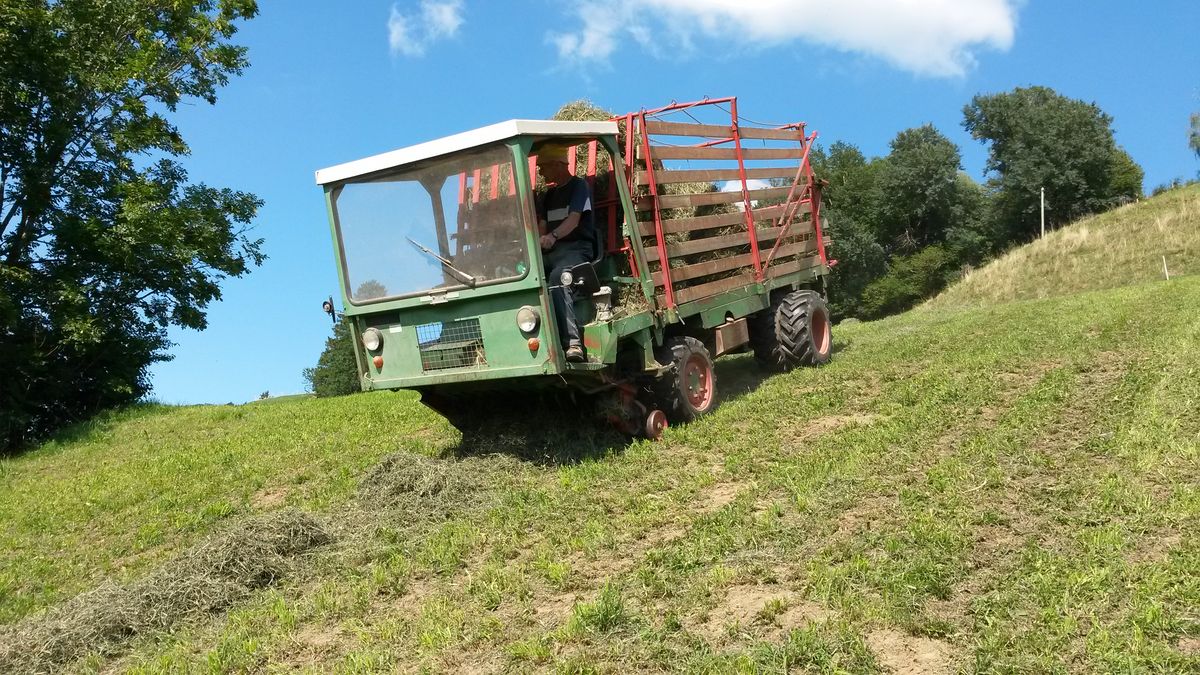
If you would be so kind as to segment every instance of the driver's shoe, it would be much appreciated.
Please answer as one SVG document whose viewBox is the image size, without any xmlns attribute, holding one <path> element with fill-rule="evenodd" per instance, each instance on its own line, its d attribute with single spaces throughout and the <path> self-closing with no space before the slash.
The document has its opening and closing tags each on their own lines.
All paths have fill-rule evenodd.
<svg viewBox="0 0 1200 675">
<path fill-rule="evenodd" d="M 567 349 L 565 353 L 566 359 L 568 362 L 577 363 L 584 362 L 586 358 L 583 350 L 581 346 L 577 344 L 572 344 Z"/>
</svg>

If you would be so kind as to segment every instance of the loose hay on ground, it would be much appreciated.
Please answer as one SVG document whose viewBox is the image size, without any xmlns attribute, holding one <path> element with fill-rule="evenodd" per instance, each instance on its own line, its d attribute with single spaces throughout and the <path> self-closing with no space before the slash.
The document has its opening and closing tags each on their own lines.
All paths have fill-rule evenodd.
<svg viewBox="0 0 1200 675">
<path fill-rule="evenodd" d="M 200 542 L 154 572 L 127 585 L 107 583 L 0 633 L 0 672 L 57 672 L 73 662 L 92 653 L 110 657 L 121 654 L 137 636 L 167 630 L 182 620 L 220 611 L 256 590 L 270 585 L 288 575 L 292 564 L 290 559 L 331 540 L 324 526 L 311 516 L 299 511 L 289 510 L 251 519 L 226 532 Z"/>
</svg>

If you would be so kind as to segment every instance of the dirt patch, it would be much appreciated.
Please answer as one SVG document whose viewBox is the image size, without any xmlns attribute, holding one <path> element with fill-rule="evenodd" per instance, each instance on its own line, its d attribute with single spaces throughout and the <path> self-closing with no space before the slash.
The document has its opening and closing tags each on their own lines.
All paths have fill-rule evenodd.
<svg viewBox="0 0 1200 675">
<path fill-rule="evenodd" d="M 262 489 L 250 497 L 250 506 L 256 510 L 269 510 L 283 505 L 290 491 L 284 486 L 277 486 Z"/>
<path fill-rule="evenodd" d="M 89 653 L 112 657 L 122 654 L 137 636 L 167 630 L 183 619 L 221 611 L 256 590 L 273 584 L 291 572 L 294 558 L 331 540 L 324 526 L 306 513 L 291 510 L 247 520 L 233 529 L 202 541 L 145 577 L 127 585 L 107 583 L 42 614 L 31 617 L 0 633 L 0 672 L 57 671 Z"/>
<path fill-rule="evenodd" d="M 1163 532 L 1144 535 L 1126 556 L 1127 561 L 1132 564 L 1159 564 L 1167 562 L 1171 552 L 1179 548 L 1183 543 L 1182 535 L 1177 532 Z"/>
<path fill-rule="evenodd" d="M 866 413 L 827 416 L 809 420 L 801 424 L 790 427 L 787 440 L 793 443 L 809 441 L 845 428 L 871 425 L 881 418 L 877 415 Z"/>
<path fill-rule="evenodd" d="M 879 525 L 888 521 L 899 509 L 897 497 L 873 496 L 867 496 L 842 513 L 838 518 L 836 534 L 840 537 L 850 537 L 866 531 L 876 529 Z"/>
<path fill-rule="evenodd" d="M 732 482 L 728 483 L 718 483 L 702 491 L 695 502 L 694 506 L 695 512 L 702 515 L 716 512 L 735 501 L 739 494 L 750 486 L 743 483 Z"/>
<path fill-rule="evenodd" d="M 880 630 L 868 634 L 866 638 L 868 644 L 876 656 L 880 665 L 887 671 L 895 675 L 940 675 L 954 672 L 953 662 L 953 650 L 950 644 L 937 640 L 913 636 L 891 630 Z"/>
<path fill-rule="evenodd" d="M 577 592 L 557 593 L 533 604 L 534 619 L 545 629 L 564 624 L 569 617 L 575 605 L 583 596 L 583 592 Z"/>
<path fill-rule="evenodd" d="M 345 638 L 342 632 L 334 627 L 308 625 L 300 629 L 292 638 L 292 646 L 288 653 L 280 658 L 280 664 L 294 670 L 318 667 L 329 659 L 337 656 L 343 651 Z"/>
<path fill-rule="evenodd" d="M 1200 656 L 1200 638 L 1192 637 L 1186 637 L 1179 640 L 1176 645 L 1176 649 L 1183 654 L 1187 656 Z"/>
<path fill-rule="evenodd" d="M 741 585 L 731 587 L 722 602 L 711 610 L 692 626 L 692 630 L 712 643 L 728 640 L 732 633 L 745 633 L 761 639 L 776 640 L 789 630 L 828 619 L 830 614 L 826 609 L 815 603 L 803 601 L 780 585 L 771 584 L 767 585 Z"/>
</svg>

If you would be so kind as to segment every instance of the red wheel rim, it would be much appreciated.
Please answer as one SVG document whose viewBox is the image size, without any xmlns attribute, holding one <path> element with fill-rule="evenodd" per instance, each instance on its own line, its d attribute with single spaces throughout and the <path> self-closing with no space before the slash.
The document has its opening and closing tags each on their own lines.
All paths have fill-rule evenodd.
<svg viewBox="0 0 1200 675">
<path fill-rule="evenodd" d="M 660 439 L 663 431 L 667 428 L 668 424 L 665 414 L 660 410 L 657 409 L 650 412 L 646 420 L 645 427 L 646 436 L 652 440 L 656 440 Z"/>
<path fill-rule="evenodd" d="M 829 352 L 831 341 L 831 332 L 827 314 L 822 310 L 813 313 L 811 329 L 815 351 L 820 356 L 826 356 Z"/>
<path fill-rule="evenodd" d="M 683 383 L 688 400 L 694 410 L 699 411 L 706 411 L 711 404 L 713 398 L 712 375 L 711 364 L 702 354 L 692 354 L 685 364 L 683 372 Z"/>
</svg>

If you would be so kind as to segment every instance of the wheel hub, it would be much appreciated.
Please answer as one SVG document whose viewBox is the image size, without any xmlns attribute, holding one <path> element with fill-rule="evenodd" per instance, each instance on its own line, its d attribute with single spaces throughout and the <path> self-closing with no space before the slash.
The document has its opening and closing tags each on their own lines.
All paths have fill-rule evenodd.
<svg viewBox="0 0 1200 675">
<path fill-rule="evenodd" d="M 686 394 L 689 402 L 695 410 L 702 411 L 708 408 L 712 400 L 711 369 L 706 359 L 698 354 L 694 354 L 686 361 L 683 376 L 683 382 L 686 389 Z"/>
</svg>

